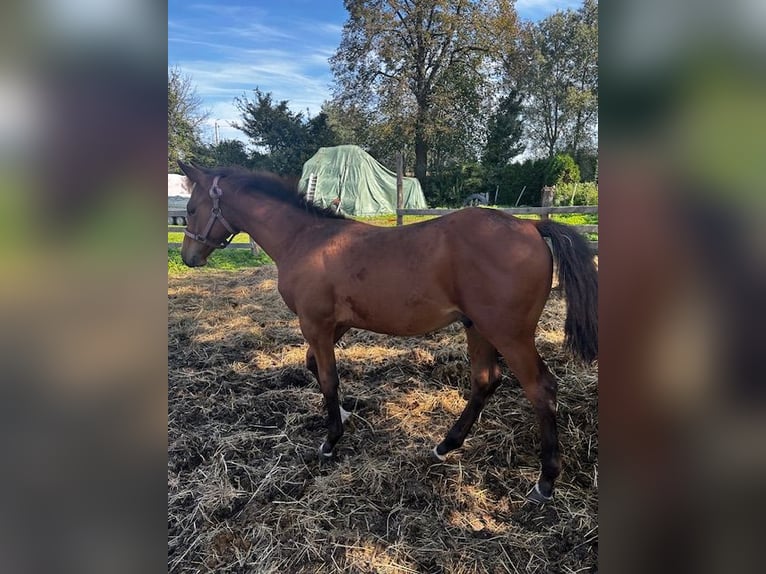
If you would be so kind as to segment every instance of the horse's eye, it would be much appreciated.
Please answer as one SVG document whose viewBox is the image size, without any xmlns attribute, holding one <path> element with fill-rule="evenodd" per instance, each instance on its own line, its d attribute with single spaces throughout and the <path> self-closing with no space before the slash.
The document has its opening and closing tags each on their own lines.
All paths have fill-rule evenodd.
<svg viewBox="0 0 766 574">
<path fill-rule="evenodd" d="M 190 216 L 194 216 L 196 210 L 195 208 L 187 207 L 187 215 Z"/>
</svg>

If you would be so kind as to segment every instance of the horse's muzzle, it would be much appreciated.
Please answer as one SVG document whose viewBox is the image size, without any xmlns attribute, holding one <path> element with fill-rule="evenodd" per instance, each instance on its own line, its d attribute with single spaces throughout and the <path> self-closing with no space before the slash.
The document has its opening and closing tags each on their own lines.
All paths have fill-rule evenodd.
<svg viewBox="0 0 766 574">
<path fill-rule="evenodd" d="M 186 256 L 182 255 L 182 259 L 185 265 L 192 268 L 205 266 L 207 263 L 207 258 L 202 256 L 198 254 L 193 254 Z"/>
</svg>

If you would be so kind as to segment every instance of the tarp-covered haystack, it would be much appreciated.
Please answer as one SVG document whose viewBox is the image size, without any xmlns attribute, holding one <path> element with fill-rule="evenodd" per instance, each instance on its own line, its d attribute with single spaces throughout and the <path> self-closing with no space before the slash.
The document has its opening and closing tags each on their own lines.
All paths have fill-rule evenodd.
<svg viewBox="0 0 766 574">
<path fill-rule="evenodd" d="M 352 144 L 321 148 L 304 165 L 298 188 L 304 193 L 308 192 L 310 176 L 316 174 L 316 187 L 313 198 L 315 203 L 324 207 L 329 207 L 339 202 L 340 212 L 349 215 L 374 215 L 395 213 L 397 207 L 396 174 L 381 164 L 361 148 Z M 416 178 L 403 177 L 403 207 L 410 209 L 426 209 L 427 205 L 419 182 Z"/>
</svg>

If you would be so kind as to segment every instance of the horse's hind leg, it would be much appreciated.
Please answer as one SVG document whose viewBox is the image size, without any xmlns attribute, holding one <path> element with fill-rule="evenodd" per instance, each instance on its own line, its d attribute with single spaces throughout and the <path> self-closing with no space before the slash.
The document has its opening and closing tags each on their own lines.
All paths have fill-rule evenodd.
<svg viewBox="0 0 766 574">
<path fill-rule="evenodd" d="M 500 348 L 510 368 L 518 378 L 526 396 L 531 403 L 537 416 L 541 438 L 541 475 L 535 486 L 527 496 L 529 500 L 538 503 L 546 502 L 552 498 L 554 482 L 560 473 L 561 467 L 556 418 L 556 405 L 557 383 L 536 350 L 533 337 L 527 339 L 514 341 L 513 344 Z"/>
<path fill-rule="evenodd" d="M 470 397 L 461 415 L 447 434 L 445 438 L 433 451 L 434 455 L 441 460 L 445 460 L 446 454 L 462 445 L 468 433 L 480 414 L 490 396 L 494 393 L 500 381 L 500 371 L 497 352 L 494 346 L 479 333 L 473 325 L 466 330 L 469 354 L 471 365 L 471 392 Z"/>
</svg>

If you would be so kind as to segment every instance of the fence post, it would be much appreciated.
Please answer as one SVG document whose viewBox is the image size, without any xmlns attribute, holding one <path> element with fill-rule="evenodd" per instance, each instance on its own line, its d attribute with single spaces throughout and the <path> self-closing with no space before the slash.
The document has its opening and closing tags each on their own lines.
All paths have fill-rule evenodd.
<svg viewBox="0 0 766 574">
<path fill-rule="evenodd" d="M 541 199 L 541 207 L 548 207 L 552 206 L 553 202 L 554 192 L 555 187 L 551 186 L 545 186 L 542 188 Z M 549 215 L 547 212 L 541 214 L 541 220 L 545 220 L 549 219 Z"/>
<path fill-rule="evenodd" d="M 397 196 L 397 208 L 396 225 L 400 227 L 403 223 L 403 217 L 399 212 L 403 207 L 403 155 L 401 151 L 397 153 L 396 160 L 396 164 L 397 178 L 396 182 Z"/>
</svg>

